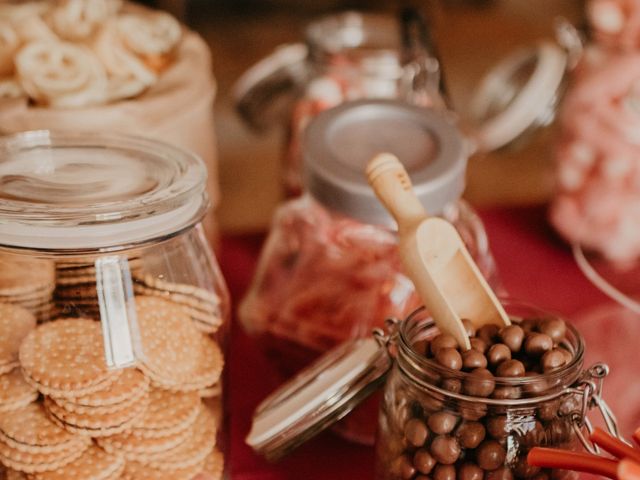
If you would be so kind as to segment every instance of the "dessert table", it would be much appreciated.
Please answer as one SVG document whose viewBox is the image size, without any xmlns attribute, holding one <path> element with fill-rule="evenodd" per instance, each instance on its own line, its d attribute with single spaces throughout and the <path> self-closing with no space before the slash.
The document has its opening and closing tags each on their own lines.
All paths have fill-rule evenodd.
<svg viewBox="0 0 640 480">
<path fill-rule="evenodd" d="M 230 349 L 229 393 L 227 397 L 231 433 L 230 456 L 232 480 L 332 479 L 373 478 L 374 448 L 350 444 L 330 433 L 323 433 L 277 464 L 270 464 L 253 452 L 243 441 L 250 428 L 252 411 L 279 383 L 278 375 L 238 324 L 234 324 Z M 503 284 L 511 296 L 562 314 L 571 319 L 572 315 L 608 301 L 581 273 L 575 263 L 569 249 L 553 232 L 546 219 L 546 210 L 542 207 L 515 207 L 480 210 L 480 215 L 484 221 Z M 247 287 L 264 237 L 260 235 L 244 236 L 224 236 L 219 254 L 221 266 L 236 306 Z M 612 397 L 616 394 L 609 389 L 607 396 Z"/>
</svg>

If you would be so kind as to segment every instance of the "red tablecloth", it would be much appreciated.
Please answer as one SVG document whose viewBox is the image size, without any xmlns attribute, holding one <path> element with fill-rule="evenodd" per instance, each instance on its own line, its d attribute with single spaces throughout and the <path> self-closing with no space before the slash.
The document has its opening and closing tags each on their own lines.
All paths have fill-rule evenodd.
<svg viewBox="0 0 640 480">
<path fill-rule="evenodd" d="M 231 344 L 229 406 L 231 433 L 230 456 L 232 480 L 329 479 L 362 479 L 373 478 L 373 449 L 350 444 L 328 433 L 324 433 L 302 447 L 282 462 L 272 466 L 256 455 L 244 444 L 244 438 L 249 431 L 251 415 L 257 404 L 278 385 L 277 375 L 243 331 L 234 325 Z M 481 213 L 489 235 L 492 248 L 504 286 L 512 296 L 569 316 L 578 311 L 605 301 L 605 297 L 585 279 L 576 266 L 569 250 L 555 235 L 546 222 L 544 210 L 540 208 L 491 209 Z M 235 306 L 245 290 L 253 272 L 263 236 L 247 237 L 224 237 L 220 257 L 222 269 L 232 294 Z"/>
</svg>

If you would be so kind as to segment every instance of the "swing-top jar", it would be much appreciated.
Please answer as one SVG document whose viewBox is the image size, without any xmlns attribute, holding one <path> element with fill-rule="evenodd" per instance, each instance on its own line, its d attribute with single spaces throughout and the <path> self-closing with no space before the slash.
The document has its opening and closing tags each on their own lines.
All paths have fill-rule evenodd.
<svg viewBox="0 0 640 480">
<path fill-rule="evenodd" d="M 521 303 L 505 300 L 504 305 L 512 321 L 512 326 L 501 328 L 491 325 L 476 329 L 469 323 L 465 323 L 473 348 L 463 353 L 450 345 L 451 337 L 440 333 L 424 308 L 418 309 L 403 321 L 389 321 L 386 332 L 379 330 L 370 338 L 346 343 L 332 351 L 265 400 L 258 408 L 247 441 L 255 450 L 271 459 L 282 457 L 343 416 L 384 383 L 376 446 L 376 478 L 383 480 L 528 479 L 566 479 L 575 477 L 574 473 L 556 469 L 542 469 L 527 464 L 527 454 L 535 445 L 577 450 L 582 442 L 590 447 L 583 432 L 591 425 L 585 414 L 597 404 L 614 432 L 615 422 L 600 395 L 607 368 L 605 364 L 597 364 L 585 371 L 583 367 L 584 343 L 576 329 L 556 316 Z M 459 366 L 450 360 L 457 355 L 463 357 Z"/>
<path fill-rule="evenodd" d="M 198 158 L 175 147 L 142 138 L 108 134 L 60 134 L 37 130 L 0 139 L 0 415 L 0 466 L 40 479 L 135 478 L 222 479 L 224 467 L 222 386 L 226 330 L 229 305 L 226 287 L 199 223 L 208 205 L 205 166 Z"/>
<path fill-rule="evenodd" d="M 265 243 L 252 284 L 239 309 L 240 320 L 247 331 L 254 336 L 285 375 L 290 375 L 324 352 L 351 338 L 364 337 L 387 317 L 403 317 L 419 305 L 413 285 L 403 272 L 397 250 L 398 242 L 393 219 L 378 202 L 363 173 L 367 161 L 382 150 L 393 153 L 403 162 L 410 174 L 418 196 L 430 214 L 443 216 L 455 225 L 484 275 L 493 282 L 495 270 L 484 227 L 470 206 L 460 199 L 464 186 L 466 156 L 463 140 L 454 125 L 435 112 L 394 101 L 370 100 L 350 103 L 320 114 L 312 123 L 305 138 L 306 194 L 285 204 L 276 212 L 271 232 Z M 371 428 L 366 436 L 350 431 L 347 436 L 362 441 L 372 440 Z"/>
<path fill-rule="evenodd" d="M 235 93 L 238 111 L 249 124 L 262 130 L 280 122 L 289 130 L 283 154 L 284 184 L 288 194 L 299 195 L 303 187 L 304 154 L 302 143 L 304 132 L 312 119 L 322 111 L 350 101 L 361 99 L 398 99 L 426 107 L 443 107 L 443 100 L 440 95 L 440 66 L 432 51 L 427 27 L 418 15 L 401 20 L 391 15 L 364 13 L 350 11 L 320 18 L 309 24 L 305 30 L 305 43 L 283 46 L 251 68 L 236 84 Z M 420 30 L 412 35 L 413 28 Z"/>
</svg>

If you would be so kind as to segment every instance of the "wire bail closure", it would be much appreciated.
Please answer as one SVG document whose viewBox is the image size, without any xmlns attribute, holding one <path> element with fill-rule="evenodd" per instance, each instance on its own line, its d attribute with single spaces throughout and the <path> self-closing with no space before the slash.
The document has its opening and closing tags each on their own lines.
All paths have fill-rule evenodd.
<svg viewBox="0 0 640 480">
<path fill-rule="evenodd" d="M 593 433 L 594 428 L 592 423 L 588 416 L 590 409 L 597 408 L 605 423 L 607 429 L 610 434 L 616 438 L 628 444 L 630 443 L 622 436 L 619 430 L 617 418 L 607 403 L 602 396 L 604 381 L 609 372 L 609 366 L 604 363 L 594 363 L 584 374 L 582 378 L 575 387 L 569 389 L 568 394 L 576 394 L 581 395 L 582 399 L 580 411 L 575 411 L 568 413 L 571 417 L 573 430 L 583 446 L 589 453 L 599 455 L 601 452 L 600 448 L 589 439 L 585 431 L 589 434 Z"/>
</svg>

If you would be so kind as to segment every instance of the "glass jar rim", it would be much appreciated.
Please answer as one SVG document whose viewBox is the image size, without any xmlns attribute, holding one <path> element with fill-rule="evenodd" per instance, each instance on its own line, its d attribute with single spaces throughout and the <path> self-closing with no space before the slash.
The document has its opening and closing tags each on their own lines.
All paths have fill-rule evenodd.
<svg viewBox="0 0 640 480">
<path fill-rule="evenodd" d="M 362 57 L 385 65 L 389 68 L 388 75 L 393 76 L 401 76 L 401 70 L 397 70 L 401 62 L 401 40 L 400 29 L 397 19 L 393 16 L 377 13 L 365 13 L 354 11 L 347 11 L 341 13 L 328 15 L 312 22 L 305 28 L 305 35 L 311 61 L 318 63 L 325 63 L 338 53 L 354 52 L 358 49 L 366 49 L 366 54 Z"/>
<path fill-rule="evenodd" d="M 203 162 L 196 155 L 167 143 L 143 137 L 119 133 L 89 132 L 78 133 L 41 130 L 8 135 L 0 140 L 0 248 L 9 250 L 64 253 L 102 252 L 127 249 L 172 237 L 199 222 L 209 205 L 205 189 L 206 169 Z"/>
<path fill-rule="evenodd" d="M 526 397 L 509 399 L 499 399 L 482 397 L 453 392 L 438 387 L 429 382 L 423 381 L 411 374 L 411 379 L 427 389 L 434 390 L 445 396 L 469 402 L 477 402 L 489 405 L 525 405 L 553 399 L 563 394 L 565 388 L 574 384 L 581 374 L 584 361 L 584 341 L 578 330 L 571 323 L 566 322 L 567 329 L 575 339 L 573 359 L 567 364 L 549 373 L 520 377 L 493 377 L 496 387 L 520 387 L 534 384 L 543 381 L 553 386 L 551 389 L 541 391 L 539 394 Z M 398 331 L 398 365 L 409 362 L 412 367 L 426 372 L 431 371 L 440 374 L 446 374 L 448 378 L 462 381 L 475 378 L 471 373 L 450 369 L 439 364 L 419 354 L 413 347 L 409 337 L 408 329 L 412 322 L 417 316 L 427 313 L 424 305 L 410 313 L 400 324 Z M 501 298 L 501 302 L 509 314 L 509 307 L 525 308 L 545 317 L 563 318 L 561 316 L 547 311 L 518 300 Z M 428 318 L 423 320 L 420 326 L 421 331 L 435 327 L 434 319 Z"/>
</svg>

